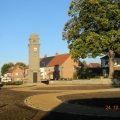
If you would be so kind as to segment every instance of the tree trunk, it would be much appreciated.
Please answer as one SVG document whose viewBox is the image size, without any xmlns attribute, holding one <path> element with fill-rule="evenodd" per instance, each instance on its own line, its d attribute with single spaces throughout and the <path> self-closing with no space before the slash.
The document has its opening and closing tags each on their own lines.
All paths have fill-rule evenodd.
<svg viewBox="0 0 120 120">
<path fill-rule="evenodd" d="M 109 50 L 109 56 L 108 54 L 109 60 L 109 78 L 113 78 L 114 76 L 114 59 L 115 55 L 113 50 Z"/>
</svg>

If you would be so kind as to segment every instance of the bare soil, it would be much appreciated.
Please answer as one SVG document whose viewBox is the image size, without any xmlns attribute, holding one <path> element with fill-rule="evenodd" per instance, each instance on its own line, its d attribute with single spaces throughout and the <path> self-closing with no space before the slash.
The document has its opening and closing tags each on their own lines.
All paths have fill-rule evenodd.
<svg viewBox="0 0 120 120">
<path fill-rule="evenodd" d="M 89 120 L 87 119 L 98 120 L 119 120 L 120 118 L 114 118 L 99 116 L 91 116 L 79 115 L 63 113 L 51 112 L 46 112 L 41 110 L 37 110 L 29 107 L 24 104 L 24 101 L 27 97 L 38 94 L 43 94 L 48 93 L 40 90 L 54 90 L 51 92 L 54 92 L 56 90 L 67 90 L 88 89 L 86 90 L 95 89 L 99 89 L 112 88 L 112 86 L 108 86 L 102 85 L 104 86 L 98 85 L 100 86 L 95 85 L 97 86 L 68 86 L 54 87 L 50 87 L 46 88 L 46 87 L 38 88 L 36 89 L 41 91 L 37 92 L 30 92 L 14 91 L 9 88 L 2 88 L 0 91 L 0 120 Z M 106 92 L 102 93 L 92 93 L 72 95 L 63 96 L 59 97 L 59 99 L 76 104 L 80 104 L 84 105 L 93 106 L 93 105 L 97 107 L 99 106 L 101 107 L 105 107 L 106 104 L 108 104 L 112 105 L 117 104 L 120 106 L 120 93 L 118 92 Z M 106 102 L 109 101 L 109 103 Z M 88 102 L 89 101 L 91 102 Z"/>
</svg>

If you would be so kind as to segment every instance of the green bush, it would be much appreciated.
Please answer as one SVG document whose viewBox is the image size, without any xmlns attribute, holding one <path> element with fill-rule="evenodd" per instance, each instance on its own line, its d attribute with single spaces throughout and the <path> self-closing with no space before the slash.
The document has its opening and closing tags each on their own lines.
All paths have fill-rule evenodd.
<svg viewBox="0 0 120 120">
<path fill-rule="evenodd" d="M 101 76 L 98 76 L 96 75 L 91 78 L 101 78 Z"/>
<path fill-rule="evenodd" d="M 77 79 L 77 72 L 74 72 L 73 75 L 73 79 Z"/>
<path fill-rule="evenodd" d="M 60 80 L 72 80 L 72 78 L 60 78 Z"/>
<path fill-rule="evenodd" d="M 6 85 L 19 85 L 23 84 L 23 81 L 15 81 L 13 82 L 4 82 L 1 84 Z"/>
</svg>

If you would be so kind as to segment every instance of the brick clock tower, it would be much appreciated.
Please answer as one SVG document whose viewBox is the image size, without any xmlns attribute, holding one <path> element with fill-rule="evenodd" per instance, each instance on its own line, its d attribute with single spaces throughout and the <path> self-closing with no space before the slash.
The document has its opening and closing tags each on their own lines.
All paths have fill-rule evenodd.
<svg viewBox="0 0 120 120">
<path fill-rule="evenodd" d="M 36 83 L 40 82 L 40 58 L 39 60 L 40 56 L 39 57 L 40 52 L 39 54 L 40 49 L 39 38 L 37 34 L 31 34 L 30 37 L 28 46 L 29 48 L 29 63 L 28 78 L 28 83 Z"/>
</svg>

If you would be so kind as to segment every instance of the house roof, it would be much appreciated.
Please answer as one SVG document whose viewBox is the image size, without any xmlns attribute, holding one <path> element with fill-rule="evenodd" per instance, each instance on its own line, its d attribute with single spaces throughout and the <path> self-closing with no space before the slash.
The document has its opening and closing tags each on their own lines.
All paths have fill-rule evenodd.
<svg viewBox="0 0 120 120">
<path fill-rule="evenodd" d="M 56 56 L 52 56 L 50 57 L 42 58 L 42 60 L 40 62 L 40 67 L 46 67 L 46 65 Z"/>
<path fill-rule="evenodd" d="M 100 67 L 102 65 L 99 63 L 89 63 L 89 65 L 87 66 L 92 67 Z"/>
<path fill-rule="evenodd" d="M 44 57 L 46 58 L 40 58 L 40 67 L 52 66 L 57 65 L 62 65 L 67 59 L 70 55 L 69 53 L 65 54 L 61 54 L 56 56 Z M 25 67 L 23 68 L 25 69 L 29 69 L 29 65 Z"/>
<path fill-rule="evenodd" d="M 70 56 L 69 52 L 68 54 L 61 54 L 54 57 L 47 65 L 47 67 L 58 65 L 62 65 L 68 58 Z"/>
<path fill-rule="evenodd" d="M 101 59 L 108 59 L 108 55 L 105 56 L 100 58 Z"/>
<path fill-rule="evenodd" d="M 11 73 L 17 69 L 19 68 L 16 67 L 12 69 L 11 69 L 4 73 Z"/>
<path fill-rule="evenodd" d="M 24 69 L 28 69 L 29 68 L 29 64 L 28 66 L 24 67 Z"/>
</svg>

